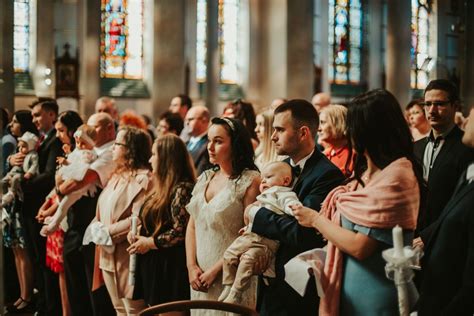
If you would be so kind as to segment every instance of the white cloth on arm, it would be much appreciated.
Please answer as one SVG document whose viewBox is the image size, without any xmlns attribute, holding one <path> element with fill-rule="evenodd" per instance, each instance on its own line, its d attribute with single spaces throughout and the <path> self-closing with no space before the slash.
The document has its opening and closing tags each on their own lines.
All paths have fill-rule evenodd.
<svg viewBox="0 0 474 316">
<path fill-rule="evenodd" d="M 103 246 L 103 249 L 110 253 L 113 253 L 114 248 L 111 236 L 110 235 L 108 229 L 106 225 L 99 221 L 95 221 L 88 226 L 84 234 L 83 241 L 83 245 L 87 245 L 92 242 L 94 244 Z"/>
</svg>

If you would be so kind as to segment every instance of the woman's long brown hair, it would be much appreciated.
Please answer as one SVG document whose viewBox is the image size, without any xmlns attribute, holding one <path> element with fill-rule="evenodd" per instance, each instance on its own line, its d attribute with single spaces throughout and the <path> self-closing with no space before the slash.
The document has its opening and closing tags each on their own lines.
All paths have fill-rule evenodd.
<svg viewBox="0 0 474 316">
<path fill-rule="evenodd" d="M 169 221 L 171 216 L 170 209 L 172 194 L 178 184 L 184 182 L 195 183 L 196 179 L 194 165 L 191 157 L 188 152 L 184 143 L 178 136 L 172 134 L 168 134 L 158 138 L 153 145 L 156 157 L 152 158 L 157 160 L 157 170 L 154 171 L 155 184 L 144 204 L 141 216 L 142 222 L 147 233 L 154 237 L 158 234 L 161 228 Z"/>
</svg>

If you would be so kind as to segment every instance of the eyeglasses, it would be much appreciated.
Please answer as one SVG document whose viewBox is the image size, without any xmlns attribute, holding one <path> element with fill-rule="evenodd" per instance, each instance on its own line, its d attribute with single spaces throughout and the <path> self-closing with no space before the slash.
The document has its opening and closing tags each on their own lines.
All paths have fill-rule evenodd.
<svg viewBox="0 0 474 316">
<path fill-rule="evenodd" d="M 422 106 L 427 107 L 435 106 L 438 107 L 442 107 L 446 106 L 452 102 L 449 100 L 445 100 L 447 101 L 441 101 L 425 102 L 421 103 Z"/>
<path fill-rule="evenodd" d="M 114 146 L 120 146 L 127 147 L 127 145 L 123 143 L 115 142 L 114 141 Z"/>
</svg>

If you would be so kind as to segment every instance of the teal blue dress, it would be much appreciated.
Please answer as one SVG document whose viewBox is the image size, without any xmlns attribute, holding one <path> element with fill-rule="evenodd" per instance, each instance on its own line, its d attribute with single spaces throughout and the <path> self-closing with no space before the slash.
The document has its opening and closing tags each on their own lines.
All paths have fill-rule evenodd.
<svg viewBox="0 0 474 316">
<path fill-rule="evenodd" d="M 341 217 L 341 224 L 343 228 L 366 235 L 378 241 L 380 245 L 378 249 L 369 257 L 361 261 L 354 258 L 349 255 L 345 254 L 343 260 L 344 267 L 341 291 L 340 308 L 340 315 L 360 316 L 372 316 L 399 315 L 397 291 L 393 281 L 386 278 L 384 267 L 386 263 L 382 257 L 382 251 L 393 246 L 392 233 L 392 229 L 375 229 L 357 225 L 342 216 Z M 411 245 L 413 238 L 413 231 L 403 231 L 405 245 Z"/>
</svg>

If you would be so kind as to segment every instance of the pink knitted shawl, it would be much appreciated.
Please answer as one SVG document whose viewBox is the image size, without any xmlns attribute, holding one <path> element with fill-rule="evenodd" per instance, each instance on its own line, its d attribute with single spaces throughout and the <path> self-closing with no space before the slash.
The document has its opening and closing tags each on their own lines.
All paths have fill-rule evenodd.
<svg viewBox="0 0 474 316">
<path fill-rule="evenodd" d="M 399 224 L 403 229 L 415 230 L 420 202 L 418 183 L 413 171 L 411 162 L 405 158 L 401 158 L 393 162 L 372 178 L 366 186 L 357 190 L 357 181 L 353 181 L 346 185 L 338 187 L 331 191 L 323 203 L 320 213 L 337 224 L 341 225 L 341 214 L 350 221 L 356 224 L 373 228 L 390 229 Z M 332 243 L 328 242 L 326 262 L 324 269 L 323 285 L 325 289 L 325 295 L 320 304 L 319 315 L 330 315 L 337 316 L 339 312 L 339 306 L 342 277 L 343 254 Z"/>
</svg>

